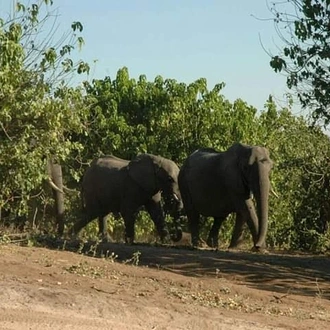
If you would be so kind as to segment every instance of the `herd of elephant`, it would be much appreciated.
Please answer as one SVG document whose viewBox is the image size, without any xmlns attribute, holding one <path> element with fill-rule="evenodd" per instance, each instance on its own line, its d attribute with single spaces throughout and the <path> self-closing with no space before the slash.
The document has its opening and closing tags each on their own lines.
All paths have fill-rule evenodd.
<svg viewBox="0 0 330 330">
<path fill-rule="evenodd" d="M 252 235 L 254 248 L 258 250 L 264 248 L 267 231 L 268 217 L 268 204 L 270 189 L 270 181 L 269 177 L 272 165 L 268 150 L 264 147 L 244 145 L 236 142 L 227 151 L 219 152 L 210 148 L 199 149 L 192 153 L 184 162 L 181 169 L 171 160 L 150 154 L 141 154 L 131 161 L 124 160 L 113 156 L 104 156 L 93 161 L 85 173 L 82 182 L 82 192 L 84 215 L 70 230 L 71 235 L 78 234 L 81 229 L 94 219 L 98 218 L 100 234 L 106 239 L 108 235 L 106 218 L 109 213 L 120 214 L 124 220 L 125 228 L 125 242 L 134 243 L 134 226 L 137 213 L 143 207 L 149 213 L 162 240 L 169 234 L 165 222 L 165 214 L 170 214 L 173 220 L 175 230 L 170 237 L 175 241 L 179 241 L 182 236 L 182 230 L 180 226 L 180 218 L 185 213 L 191 234 L 191 242 L 194 247 L 199 246 L 200 242 L 199 234 L 201 222 L 201 216 L 212 217 L 214 220 L 208 236 L 207 243 L 210 247 L 217 248 L 220 226 L 230 213 L 236 213 L 236 220 L 233 231 L 230 248 L 236 248 L 243 239 L 243 228 L 246 222 Z"/>
</svg>

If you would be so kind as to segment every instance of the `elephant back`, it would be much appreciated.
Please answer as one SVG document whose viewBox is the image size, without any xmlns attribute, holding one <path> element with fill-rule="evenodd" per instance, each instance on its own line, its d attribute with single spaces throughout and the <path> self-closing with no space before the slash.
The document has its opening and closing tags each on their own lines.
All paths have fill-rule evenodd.
<svg viewBox="0 0 330 330">
<path fill-rule="evenodd" d="M 124 167 L 128 165 L 129 163 L 129 161 L 112 155 L 105 155 L 107 156 L 103 156 L 96 159 L 92 162 L 90 167 L 100 167 L 113 168 L 117 168 L 119 169 Z"/>
</svg>

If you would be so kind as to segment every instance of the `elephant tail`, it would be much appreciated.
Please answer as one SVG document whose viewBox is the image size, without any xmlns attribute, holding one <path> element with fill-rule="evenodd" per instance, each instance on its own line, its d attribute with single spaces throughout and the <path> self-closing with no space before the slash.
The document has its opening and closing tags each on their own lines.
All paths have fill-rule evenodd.
<svg viewBox="0 0 330 330">
<path fill-rule="evenodd" d="M 85 200 L 84 195 L 84 190 L 83 185 L 81 185 L 80 194 L 81 210 L 81 212 L 85 212 L 86 208 Z"/>
</svg>

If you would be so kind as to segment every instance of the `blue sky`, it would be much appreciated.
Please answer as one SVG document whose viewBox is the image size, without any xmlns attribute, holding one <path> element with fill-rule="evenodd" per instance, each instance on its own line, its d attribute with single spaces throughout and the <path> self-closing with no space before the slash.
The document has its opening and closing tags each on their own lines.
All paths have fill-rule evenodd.
<svg viewBox="0 0 330 330">
<path fill-rule="evenodd" d="M 217 82 L 225 82 L 226 86 L 222 93 L 231 101 L 240 98 L 261 110 L 269 94 L 273 95 L 279 106 L 285 106 L 285 94 L 287 90 L 284 76 L 274 73 L 269 64 L 270 59 L 261 44 L 261 40 L 266 49 L 276 53 L 276 45 L 281 46 L 272 21 L 258 20 L 272 17 L 267 5 L 271 0 L 233 0 L 227 1 L 209 0 L 54 0 L 54 7 L 58 8 L 59 17 L 57 21 L 59 25 L 59 33 L 69 28 L 72 21 L 80 21 L 84 27 L 83 35 L 86 45 L 78 56 L 90 63 L 97 60 L 93 66 L 90 78 L 103 78 L 107 76 L 114 78 L 118 69 L 127 65 L 131 77 L 137 78 L 141 74 L 145 74 L 150 81 L 157 75 L 188 83 L 205 76 L 211 89 Z M 12 0 L 0 0 L 2 11 L 7 7 L 10 11 Z"/>
</svg>

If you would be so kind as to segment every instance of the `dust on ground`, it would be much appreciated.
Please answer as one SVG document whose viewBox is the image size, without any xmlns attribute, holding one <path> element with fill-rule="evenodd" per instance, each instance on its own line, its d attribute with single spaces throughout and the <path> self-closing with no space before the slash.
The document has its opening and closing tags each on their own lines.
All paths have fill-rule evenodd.
<svg viewBox="0 0 330 330">
<path fill-rule="evenodd" d="M 55 249 L 40 247 L 25 247 L 8 244 L 0 245 L 0 330 L 43 329 L 79 330 L 106 329 L 213 329 L 237 330 L 252 329 L 330 329 L 330 256 L 275 253 L 259 254 L 246 251 L 227 251 L 193 250 L 188 248 L 107 243 L 78 249 L 74 252 L 64 251 L 65 247 L 60 245 Z"/>
</svg>

